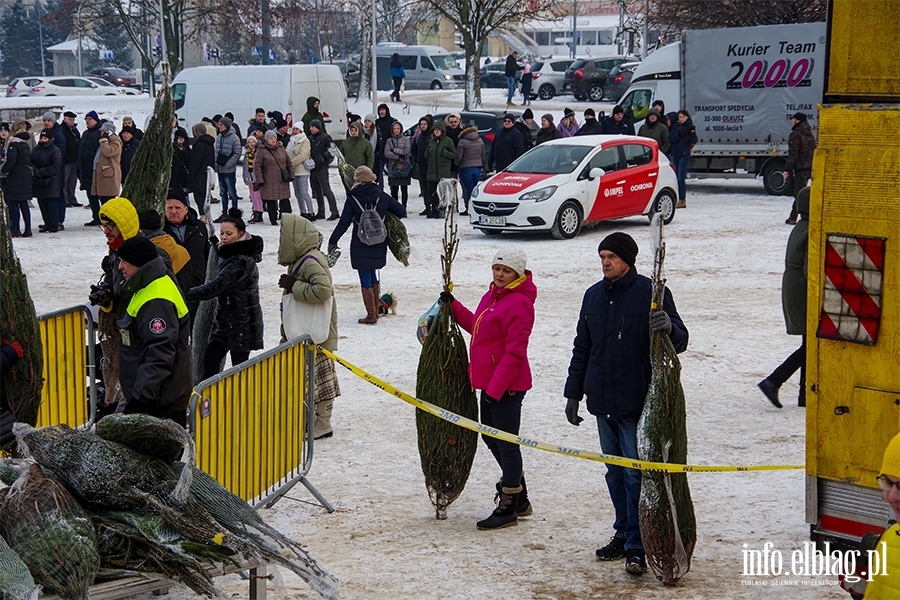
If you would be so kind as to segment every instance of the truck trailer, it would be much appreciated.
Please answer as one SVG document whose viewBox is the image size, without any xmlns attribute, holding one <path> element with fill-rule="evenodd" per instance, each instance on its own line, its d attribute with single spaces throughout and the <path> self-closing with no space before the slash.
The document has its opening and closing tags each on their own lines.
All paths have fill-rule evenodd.
<svg viewBox="0 0 900 600">
<path fill-rule="evenodd" d="M 655 100 L 663 100 L 667 113 L 688 109 L 700 142 L 693 148 L 687 178 L 762 178 L 766 191 L 776 195 L 793 193 L 793 180 L 783 178 L 792 114 L 805 112 L 815 134 L 817 127 L 817 103 L 821 102 L 825 72 L 825 22 L 691 31 L 683 31 L 682 40 L 653 52 L 635 69 L 631 85 L 620 101 L 639 127 Z"/>
</svg>

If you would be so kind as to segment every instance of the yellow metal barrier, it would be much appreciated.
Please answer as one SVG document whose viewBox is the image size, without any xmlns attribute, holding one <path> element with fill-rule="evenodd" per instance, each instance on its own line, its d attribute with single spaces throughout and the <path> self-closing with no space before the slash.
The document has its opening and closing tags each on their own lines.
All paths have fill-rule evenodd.
<svg viewBox="0 0 900 600">
<path fill-rule="evenodd" d="M 43 382 L 41 404 L 37 423 L 38 427 L 61 424 L 76 428 L 92 423 L 95 415 L 96 395 L 94 371 L 94 328 L 92 316 L 85 306 L 77 306 L 38 316 L 43 353 Z"/>
<path fill-rule="evenodd" d="M 190 430 L 195 442 L 198 467 L 213 477 L 234 494 L 254 504 L 271 506 L 299 481 L 330 513 L 334 509 L 305 478 L 312 463 L 314 407 L 313 383 L 314 379 L 315 349 L 308 336 L 302 336 L 256 356 L 197 385 L 189 407 Z"/>
</svg>

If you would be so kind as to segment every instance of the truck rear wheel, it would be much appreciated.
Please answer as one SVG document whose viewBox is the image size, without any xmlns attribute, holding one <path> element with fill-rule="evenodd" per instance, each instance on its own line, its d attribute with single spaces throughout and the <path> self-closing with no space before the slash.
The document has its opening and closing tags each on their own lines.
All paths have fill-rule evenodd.
<svg viewBox="0 0 900 600">
<path fill-rule="evenodd" d="M 784 178 L 783 174 L 784 166 L 784 160 L 780 159 L 776 159 L 767 162 L 763 169 L 762 175 L 764 188 L 771 195 L 791 195 L 793 191 L 793 177 Z"/>
</svg>

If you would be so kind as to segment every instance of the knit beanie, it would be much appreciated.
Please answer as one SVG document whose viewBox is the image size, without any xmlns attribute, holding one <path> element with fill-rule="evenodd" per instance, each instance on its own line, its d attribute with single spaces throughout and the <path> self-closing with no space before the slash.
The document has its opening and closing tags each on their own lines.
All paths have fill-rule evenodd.
<svg viewBox="0 0 900 600">
<path fill-rule="evenodd" d="M 900 479 L 900 434 L 896 434 L 888 444 L 884 451 L 883 459 L 880 474 L 889 476 Z"/>
<path fill-rule="evenodd" d="M 516 248 L 498 250 L 495 255 L 491 264 L 492 267 L 499 264 L 507 267 L 513 270 L 520 276 L 525 273 L 527 258 L 523 250 Z"/>
<path fill-rule="evenodd" d="M 171 199 L 180 201 L 182 203 L 186 206 L 188 206 L 186 195 L 183 189 L 179 187 L 173 187 L 168 190 L 166 198 L 167 200 Z"/>
<path fill-rule="evenodd" d="M 603 250 L 607 250 L 614 253 L 631 267 L 633 267 L 639 250 L 637 244 L 631 236 L 622 232 L 614 232 L 602 240 L 598 248 L 598 253 Z"/>
<path fill-rule="evenodd" d="M 161 229 L 161 218 L 158 212 L 154 209 L 145 209 L 138 212 L 139 224 L 141 230 L 147 232 L 153 232 Z"/>
<path fill-rule="evenodd" d="M 798 112 L 793 115 L 792 114 L 792 119 L 795 119 L 801 122 L 806 121 L 808 116 L 804 113 L 802 112 Z"/>
<path fill-rule="evenodd" d="M 319 119 L 314 119 L 310 121 L 309 126 L 310 128 L 314 127 L 320 130 L 321 132 L 322 128 L 322 123 Z"/>
<path fill-rule="evenodd" d="M 575 113 L 572 109 L 568 107 L 564 109 L 564 118 L 574 117 Z"/>
<path fill-rule="evenodd" d="M 49 139 L 52 139 L 53 135 L 53 133 L 52 129 L 45 128 L 40 131 L 39 137 L 45 137 Z"/>
<path fill-rule="evenodd" d="M 614 115 L 618 113 L 625 113 L 624 108 L 620 105 L 615 105 L 613 109 L 612 114 Z"/>
<path fill-rule="evenodd" d="M 142 267 L 159 256 L 156 245 L 149 239 L 143 236 L 137 236 L 126 240 L 119 246 L 117 252 L 119 258 L 137 267 Z"/>
<path fill-rule="evenodd" d="M 361 183 L 371 183 L 376 182 L 377 178 L 374 173 L 369 167 L 365 166 L 360 166 L 355 170 L 354 175 L 354 181 Z"/>
<path fill-rule="evenodd" d="M 593 108 L 586 108 L 583 114 L 586 117 L 590 116 L 595 118 L 596 114 Z"/>
<path fill-rule="evenodd" d="M 232 120 L 227 117 L 221 117 L 218 121 L 218 123 L 225 127 L 226 129 L 231 128 L 232 122 Z"/>
<path fill-rule="evenodd" d="M 56 120 L 56 116 L 52 111 L 48 111 L 43 114 L 42 119 L 43 120 L 57 121 Z"/>
<path fill-rule="evenodd" d="M 91 110 L 84 116 L 89 117 L 98 122 L 100 121 L 100 118 L 97 112 L 93 110 Z"/>
<path fill-rule="evenodd" d="M 522 115 L 523 120 L 530 119 L 534 119 L 534 114 L 531 108 L 526 108 Z"/>
<path fill-rule="evenodd" d="M 547 114 L 542 115 L 542 119 L 546 119 L 552 126 L 554 123 L 553 115 L 549 113 L 545 113 Z"/>
<path fill-rule="evenodd" d="M 278 138 L 278 134 L 276 130 L 269 130 L 264 134 L 264 138 L 266 142 L 270 139 L 276 139 Z"/>
<path fill-rule="evenodd" d="M 106 131 L 110 132 L 111 133 L 115 133 L 115 125 L 114 123 L 110 121 L 106 121 L 101 125 L 100 130 L 101 132 Z"/>
</svg>

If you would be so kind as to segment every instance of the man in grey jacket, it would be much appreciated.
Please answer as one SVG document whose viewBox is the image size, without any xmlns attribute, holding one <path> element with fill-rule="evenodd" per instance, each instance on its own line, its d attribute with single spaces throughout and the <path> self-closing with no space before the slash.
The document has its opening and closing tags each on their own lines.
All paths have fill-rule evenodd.
<svg viewBox="0 0 900 600">
<path fill-rule="evenodd" d="M 222 206 L 222 215 L 213 222 L 221 223 L 227 215 L 229 207 L 229 197 L 231 201 L 231 207 L 238 208 L 238 198 L 236 190 L 236 169 L 241 157 L 241 144 L 240 140 L 233 130 L 231 119 L 223 116 L 216 124 L 219 134 L 217 138 L 215 147 L 216 153 L 216 159 L 215 170 L 218 175 L 218 179 Z"/>
</svg>

